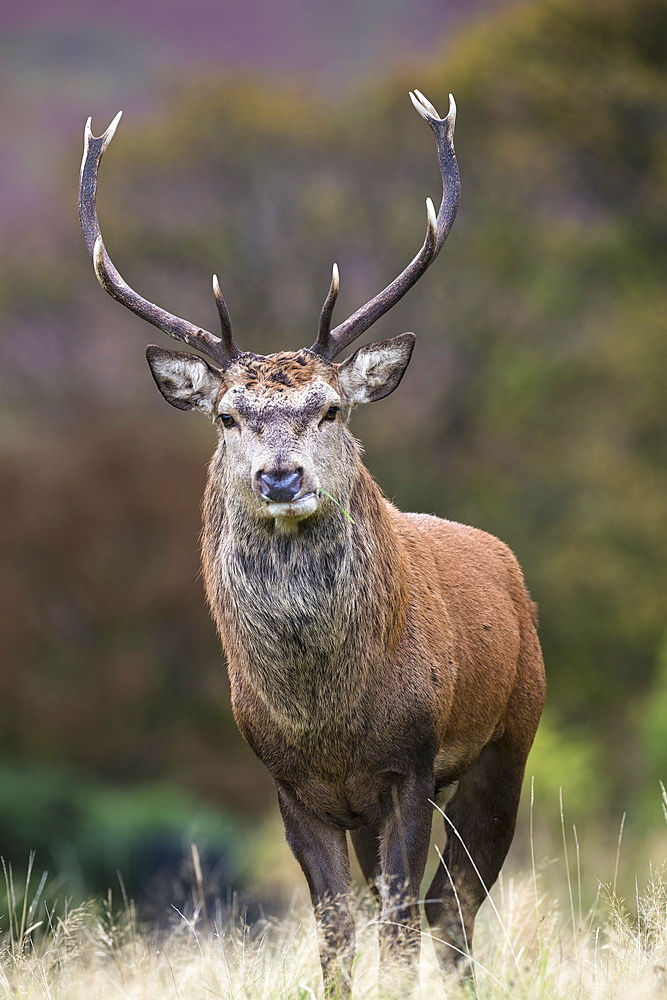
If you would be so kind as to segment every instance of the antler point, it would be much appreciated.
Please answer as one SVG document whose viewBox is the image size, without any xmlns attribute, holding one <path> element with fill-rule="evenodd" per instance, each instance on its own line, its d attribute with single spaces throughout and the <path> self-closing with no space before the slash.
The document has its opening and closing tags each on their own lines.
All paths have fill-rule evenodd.
<svg viewBox="0 0 667 1000">
<path fill-rule="evenodd" d="M 104 149 L 112 139 L 122 116 L 122 111 L 119 111 L 110 124 L 103 136 L 104 144 Z"/>
<path fill-rule="evenodd" d="M 94 243 L 92 255 L 93 265 L 95 273 L 102 287 L 106 287 L 105 282 L 105 273 L 104 246 L 102 236 L 98 235 Z"/>
<path fill-rule="evenodd" d="M 437 228 L 437 219 L 433 202 L 429 196 L 426 200 L 427 220 L 428 226 L 430 230 L 435 231 Z"/>
</svg>

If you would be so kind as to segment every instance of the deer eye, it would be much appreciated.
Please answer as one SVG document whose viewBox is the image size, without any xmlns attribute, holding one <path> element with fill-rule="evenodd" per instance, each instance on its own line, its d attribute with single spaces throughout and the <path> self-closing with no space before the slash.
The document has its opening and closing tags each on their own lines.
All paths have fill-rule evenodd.
<svg viewBox="0 0 667 1000">
<path fill-rule="evenodd" d="M 234 419 L 231 415 L 226 413 L 219 414 L 219 418 L 225 428 L 230 428 L 236 425 L 236 421 Z"/>
<path fill-rule="evenodd" d="M 326 412 L 323 417 L 323 420 L 331 422 L 335 421 L 337 415 L 341 408 L 335 406 L 331 406 Z"/>
</svg>

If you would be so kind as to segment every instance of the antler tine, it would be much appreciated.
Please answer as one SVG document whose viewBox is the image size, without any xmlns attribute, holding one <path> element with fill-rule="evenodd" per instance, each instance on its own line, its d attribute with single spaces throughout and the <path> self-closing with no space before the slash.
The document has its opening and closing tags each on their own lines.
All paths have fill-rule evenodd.
<svg viewBox="0 0 667 1000">
<path fill-rule="evenodd" d="M 333 263 L 331 283 L 329 290 L 321 311 L 318 328 L 318 337 L 312 350 L 319 354 L 325 351 L 328 344 L 330 332 L 330 325 L 334 307 L 339 293 L 339 272 L 337 264 Z"/>
<path fill-rule="evenodd" d="M 448 115 L 440 119 L 435 107 L 416 89 L 410 96 L 413 105 L 434 130 L 443 190 L 441 202 L 437 218 L 431 200 L 427 198 L 427 230 L 424 242 L 418 253 L 400 275 L 378 294 L 327 335 L 323 335 L 321 318 L 318 337 L 311 350 L 330 362 L 346 347 L 365 332 L 370 326 L 400 300 L 436 258 L 448 235 L 455 218 L 460 198 L 460 180 L 453 142 L 453 137 L 456 114 L 456 105 L 451 94 Z"/>
<path fill-rule="evenodd" d="M 223 368 L 240 353 L 233 343 L 229 315 L 226 311 L 227 327 L 223 326 L 223 340 L 204 330 L 170 313 L 145 299 L 128 286 L 113 264 L 106 250 L 101 234 L 96 207 L 97 178 L 100 161 L 115 132 L 122 113 L 119 113 L 102 136 L 96 138 L 91 131 L 91 118 L 87 121 L 84 133 L 84 150 L 81 168 L 79 192 L 79 216 L 85 240 L 100 284 L 110 295 L 143 319 L 154 325 L 173 338 L 183 342 L 207 355 Z"/>
<path fill-rule="evenodd" d="M 233 340 L 231 320 L 228 308 L 222 294 L 217 276 L 214 273 L 212 281 L 214 295 L 221 325 L 222 341 L 230 357 L 234 357 L 239 356 L 241 352 L 237 348 Z"/>
</svg>

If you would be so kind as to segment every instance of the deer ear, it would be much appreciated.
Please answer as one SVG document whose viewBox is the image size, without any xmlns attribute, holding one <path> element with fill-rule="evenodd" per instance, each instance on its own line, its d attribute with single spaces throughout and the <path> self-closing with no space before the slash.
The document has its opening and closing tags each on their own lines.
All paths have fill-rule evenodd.
<svg viewBox="0 0 667 1000">
<path fill-rule="evenodd" d="M 208 414 L 213 414 L 221 385 L 221 374 L 200 357 L 195 355 L 171 351 L 152 345 L 146 349 L 147 359 L 154 379 L 161 393 L 170 404 L 182 410 L 197 408 Z"/>
<path fill-rule="evenodd" d="M 353 406 L 362 403 L 376 401 L 388 395 L 398 386 L 408 365 L 416 338 L 413 333 L 405 333 L 392 339 L 373 343 L 362 347 L 338 367 L 342 393 L 348 403 Z"/>
</svg>

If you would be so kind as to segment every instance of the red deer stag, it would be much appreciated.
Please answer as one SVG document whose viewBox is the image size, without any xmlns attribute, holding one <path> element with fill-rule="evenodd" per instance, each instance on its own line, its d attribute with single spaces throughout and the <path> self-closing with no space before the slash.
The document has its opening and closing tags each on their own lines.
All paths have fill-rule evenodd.
<svg viewBox="0 0 667 1000">
<path fill-rule="evenodd" d="M 326 990 L 348 996 L 355 943 L 347 833 L 380 906 L 381 970 L 395 957 L 408 967 L 418 954 L 420 889 L 429 847 L 434 799 L 445 798 L 449 832 L 441 864 L 426 895 L 425 910 L 444 970 L 468 972 L 473 921 L 505 858 L 513 836 L 525 763 L 543 706 L 545 682 L 534 611 L 515 558 L 504 544 L 482 531 L 425 514 L 402 513 L 389 503 L 362 463 L 347 421 L 355 405 L 384 398 L 399 385 L 416 340 L 411 332 L 362 347 L 340 364 L 333 359 L 397 302 L 436 258 L 454 221 L 461 189 L 453 144 L 455 106 L 452 98 L 446 119 L 416 90 L 411 101 L 435 133 L 443 190 L 439 212 L 427 201 L 427 233 L 421 250 L 398 277 L 339 326 L 329 329 L 339 281 L 336 266 L 312 348 L 261 356 L 239 350 L 233 340 L 229 314 L 215 276 L 213 286 L 222 329 L 220 338 L 148 302 L 126 284 L 107 255 L 95 207 L 98 166 L 119 119 L 98 139 L 86 125 L 80 192 L 80 220 L 98 279 L 106 291 L 139 316 L 212 359 L 148 346 L 147 359 L 160 392 L 175 408 L 202 410 L 219 433 L 203 502 L 203 566 L 207 597 L 227 655 L 233 708 L 240 731 L 274 778 L 288 842 L 304 872 L 318 917 L 321 960 Z"/>
</svg>

